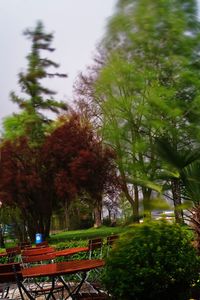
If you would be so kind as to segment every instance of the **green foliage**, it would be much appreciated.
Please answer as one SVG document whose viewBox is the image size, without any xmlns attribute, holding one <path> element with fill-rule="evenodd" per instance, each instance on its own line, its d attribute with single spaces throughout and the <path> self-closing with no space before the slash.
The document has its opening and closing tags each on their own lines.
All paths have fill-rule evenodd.
<svg viewBox="0 0 200 300">
<path fill-rule="evenodd" d="M 33 140 L 36 139 L 36 141 L 38 136 L 43 136 L 43 132 L 47 132 L 45 131 L 47 130 L 49 125 L 47 123 L 43 122 L 40 116 L 36 114 L 30 114 L 32 113 L 25 111 L 23 111 L 19 114 L 14 114 L 5 118 L 3 121 L 4 133 L 3 135 L 5 140 L 15 140 L 20 137 L 23 136 L 29 135 L 34 125 L 37 130 L 37 134 L 36 131 L 34 135 L 32 132 L 32 139 L 33 137 L 32 146 L 36 146 L 38 142 Z M 25 127 L 21 125 L 26 123 Z"/>
<path fill-rule="evenodd" d="M 107 217 L 103 219 L 103 222 L 102 222 L 104 226 L 111 226 L 112 224 L 112 220 L 109 218 Z"/>
<path fill-rule="evenodd" d="M 185 167 L 182 173 L 182 179 L 184 184 L 184 188 L 183 193 L 185 198 L 193 202 L 195 206 L 198 206 L 200 203 L 200 161 L 198 160 L 199 161 L 195 161 L 189 165 Z"/>
<path fill-rule="evenodd" d="M 5 139 L 15 139 L 21 136 L 25 136 L 29 137 L 30 143 L 35 146 L 43 141 L 47 125 L 52 121 L 45 115 L 41 111 L 57 113 L 67 109 L 66 103 L 54 100 L 53 96 L 57 93 L 56 92 L 43 86 L 43 79 L 55 77 L 67 77 L 67 75 L 55 72 L 49 72 L 49 68 L 51 71 L 60 66 L 50 59 L 42 56 L 42 54 L 51 52 L 55 50 L 51 46 L 53 35 L 45 32 L 42 22 L 37 22 L 37 23 L 34 29 L 28 29 L 23 33 L 31 42 L 31 50 L 27 57 L 27 68 L 24 72 L 20 72 L 18 76 L 18 82 L 22 92 L 22 96 L 18 96 L 13 92 L 10 94 L 12 102 L 16 103 L 21 111 L 5 119 L 3 124 L 5 133 L 4 134 Z"/>
<path fill-rule="evenodd" d="M 188 200 L 191 201 L 190 206 L 193 204 L 198 206 L 200 202 L 199 198 L 200 192 L 200 182 L 199 178 L 200 172 L 200 158 L 199 143 L 192 147 L 189 144 L 187 149 L 182 149 L 181 151 L 166 139 L 167 138 L 157 139 L 156 143 L 158 155 L 162 158 L 163 162 L 163 175 L 165 172 L 165 177 L 170 179 L 175 178 L 180 178 L 182 184 L 181 189 L 183 196 L 184 200 Z M 168 171 L 168 169 L 174 169 L 174 173 Z M 184 204 L 188 205 L 190 204 L 185 202 Z"/>
<path fill-rule="evenodd" d="M 162 188 L 171 175 L 179 176 L 179 170 L 164 165 L 162 159 L 155 150 L 155 140 L 159 137 L 167 137 L 178 153 L 185 155 L 196 145 L 196 140 L 199 135 L 199 90 L 200 84 L 198 51 L 199 47 L 200 24 L 197 15 L 196 1 L 146 0 L 118 0 L 117 8 L 109 23 L 107 33 L 103 43 L 106 54 L 106 59 L 100 70 L 94 85 L 94 101 L 102 113 L 103 138 L 110 143 L 117 153 L 117 163 L 123 183 L 123 188 L 127 186 L 126 195 L 132 206 L 136 203 L 136 198 L 130 193 L 131 188 L 135 190 L 140 189 L 141 198 L 149 201 L 152 197 L 152 191 L 163 192 Z M 181 204 L 181 193 L 176 197 L 172 184 L 169 188 L 175 205 Z M 166 176 L 160 180 L 160 172 L 163 176 L 165 171 Z M 178 162 L 183 165 L 184 160 Z M 173 155 L 170 160 L 175 160 Z M 166 152 L 168 149 L 165 142 Z"/>
<path fill-rule="evenodd" d="M 134 226 L 132 230 L 122 236 L 110 253 L 106 266 L 104 281 L 107 288 L 113 296 L 120 300 L 129 300 L 135 299 L 139 300 L 148 299 L 156 300 L 165 299 L 188 299 L 187 295 L 192 284 L 197 281 L 199 274 L 200 261 L 191 243 L 190 239 L 186 233 L 186 230 L 177 225 L 161 222 L 157 223 L 146 223 Z"/>
<path fill-rule="evenodd" d="M 89 246 L 88 245 L 88 241 L 86 240 L 71 240 L 73 241 L 61 242 L 60 242 L 55 245 L 53 245 L 56 249 L 57 250 L 62 250 L 68 248 L 85 247 Z M 80 252 L 70 256 L 70 259 L 87 259 L 88 257 L 88 252 Z M 63 261 L 66 261 L 66 257 L 60 257 L 55 260 L 59 262 Z"/>
<path fill-rule="evenodd" d="M 72 241 L 63 242 L 59 242 L 56 244 L 52 246 L 55 246 L 57 250 L 60 250 L 68 248 L 83 247 L 87 246 L 87 240 L 70 240 Z"/>
</svg>

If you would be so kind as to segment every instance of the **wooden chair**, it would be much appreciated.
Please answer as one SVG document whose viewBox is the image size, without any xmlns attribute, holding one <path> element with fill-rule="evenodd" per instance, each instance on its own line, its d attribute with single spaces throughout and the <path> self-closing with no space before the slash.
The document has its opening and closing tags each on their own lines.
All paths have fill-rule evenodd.
<svg viewBox="0 0 200 300">
<path fill-rule="evenodd" d="M 30 255 L 26 256 L 22 255 L 22 261 L 24 265 L 25 266 L 29 266 L 37 264 L 49 263 L 54 262 L 54 261 L 56 257 L 56 256 L 55 252 L 51 252 L 51 253 L 42 254 L 38 255 Z"/>
<path fill-rule="evenodd" d="M 48 241 L 43 241 L 43 242 L 36 244 L 37 249 L 38 248 L 47 247 L 49 246 Z"/>
<path fill-rule="evenodd" d="M 89 259 L 91 259 L 96 258 L 94 259 L 102 258 L 102 254 L 103 240 L 102 238 L 92 238 L 94 239 L 90 239 L 88 242 Z M 99 276 L 99 272 L 102 272 L 97 269 L 93 270 L 92 270 L 87 273 L 86 283 L 90 286 L 90 282 L 89 284 L 90 279 L 88 278 L 92 277 L 93 279 L 93 281 L 97 281 L 97 279 Z M 80 275 L 78 274 L 77 274 L 78 276 Z"/>
<path fill-rule="evenodd" d="M 51 287 L 49 287 L 49 278 L 43 278 L 38 280 L 38 279 L 35 280 L 34 278 L 26 279 L 25 283 L 28 287 L 28 291 L 36 297 L 37 297 L 48 294 L 49 290 L 50 292 Z M 48 264 L 53 263 L 56 257 L 55 250 L 54 252 L 39 254 L 40 255 L 35 255 L 23 256 L 22 254 L 22 259 L 24 268 L 31 267 L 41 264 Z M 54 283 L 54 287 L 55 293 L 62 293 L 62 298 L 63 296 L 64 286 L 57 281 Z M 39 248 L 44 250 L 42 251 L 45 252 L 45 248 Z M 23 252 L 26 253 L 26 251 Z"/>
<path fill-rule="evenodd" d="M 19 244 L 18 242 L 18 246 L 22 249 L 21 250 L 29 248 L 33 247 L 32 246 L 30 242 L 20 242 Z"/>
<path fill-rule="evenodd" d="M 110 235 L 112 236 L 108 236 L 106 240 L 107 252 L 107 257 L 108 255 L 110 250 L 115 242 L 119 239 L 119 235 Z"/>
<path fill-rule="evenodd" d="M 21 259 L 21 248 L 18 246 L 14 246 L 16 247 L 12 247 L 6 248 L 6 249 L 8 260 L 8 262 L 12 262 L 19 261 L 20 263 Z"/>
<path fill-rule="evenodd" d="M 89 253 L 89 259 L 90 259 L 94 256 L 96 258 L 102 258 L 102 253 L 103 239 L 101 238 L 93 238 L 95 239 L 90 239 L 88 243 Z"/>
<path fill-rule="evenodd" d="M 44 262 L 45 261 L 51 263 L 55 258 L 55 249 L 52 247 L 44 247 L 42 248 L 35 248 L 23 250 L 22 253 L 21 257 L 22 259 L 22 263 L 23 267 L 31 267 L 29 266 L 40 264 Z"/>
<path fill-rule="evenodd" d="M 24 295 L 22 291 L 24 290 L 25 293 L 29 300 L 30 299 L 35 299 L 28 296 L 30 296 L 22 284 L 23 278 L 21 270 L 20 263 L 9 263 L 5 264 L 0 264 L 0 289 L 1 297 L 0 299 L 11 299 L 8 295 L 10 290 L 11 285 L 13 286 L 14 284 L 13 297 L 16 290 L 18 288 L 20 295 L 21 298 L 19 299 L 25 300 Z M 12 298 L 12 299 L 16 299 L 17 298 Z"/>
<path fill-rule="evenodd" d="M 17 289 L 18 288 L 20 295 L 20 299 L 23 300 L 28 300 L 26 299 L 34 300 L 38 297 L 45 296 L 49 294 L 49 289 L 50 291 L 51 287 L 45 286 L 43 281 L 42 285 L 38 278 L 35 278 L 34 281 L 24 280 L 21 269 L 20 263 L 9 263 L 7 264 L 0 264 L 0 284 L 1 296 L 0 300 L 7 299 L 18 299 L 18 297 L 8 298 L 9 293 L 11 285 L 15 284 L 14 293 L 13 291 L 13 296 Z M 63 285 L 56 285 L 55 288 L 55 293 L 60 293 L 61 291 L 63 296 Z"/>
<path fill-rule="evenodd" d="M 119 237 L 119 235 L 110 235 L 112 236 L 108 236 L 107 239 L 107 245 L 112 246 L 114 243 Z"/>
<path fill-rule="evenodd" d="M 26 249 L 22 251 L 22 256 L 33 256 L 45 254 L 51 253 L 55 251 L 56 250 L 52 247 L 41 247 L 43 248 L 37 247 L 39 248 L 34 248 Z"/>
</svg>

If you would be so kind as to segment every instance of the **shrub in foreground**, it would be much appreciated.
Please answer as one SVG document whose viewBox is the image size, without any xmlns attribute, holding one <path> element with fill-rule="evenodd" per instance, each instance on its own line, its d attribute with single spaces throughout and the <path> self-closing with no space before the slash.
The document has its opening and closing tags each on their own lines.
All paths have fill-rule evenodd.
<svg viewBox="0 0 200 300">
<path fill-rule="evenodd" d="M 199 262 L 199 258 L 184 230 L 179 225 L 155 222 L 157 223 L 146 223 L 134 226 L 133 230 L 122 236 L 116 244 L 108 257 L 105 271 L 104 280 L 105 286 L 115 299 L 120 300 L 130 300 L 134 299 L 138 300 L 151 299 L 157 300 L 163 299 L 167 300 L 179 299 L 183 300 L 188 299 L 188 295 L 191 287 L 198 280 Z"/>
</svg>

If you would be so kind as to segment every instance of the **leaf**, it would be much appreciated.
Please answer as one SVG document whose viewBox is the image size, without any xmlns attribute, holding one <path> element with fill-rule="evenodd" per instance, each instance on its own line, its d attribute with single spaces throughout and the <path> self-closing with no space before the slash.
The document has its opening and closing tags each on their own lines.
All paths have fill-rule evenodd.
<svg viewBox="0 0 200 300">
<path fill-rule="evenodd" d="M 162 210 L 160 211 L 166 210 L 170 210 L 171 208 L 171 207 L 164 198 L 158 197 L 148 200 L 143 199 L 145 200 L 143 200 L 144 203 L 144 207 L 147 207 L 150 211 L 155 210 Z"/>
<path fill-rule="evenodd" d="M 130 179 L 132 178 L 127 178 L 127 183 L 137 184 L 141 186 L 149 188 L 159 193 L 163 192 L 162 191 L 162 186 L 158 184 L 155 183 L 155 182 L 144 179 L 136 178 Z"/>
</svg>

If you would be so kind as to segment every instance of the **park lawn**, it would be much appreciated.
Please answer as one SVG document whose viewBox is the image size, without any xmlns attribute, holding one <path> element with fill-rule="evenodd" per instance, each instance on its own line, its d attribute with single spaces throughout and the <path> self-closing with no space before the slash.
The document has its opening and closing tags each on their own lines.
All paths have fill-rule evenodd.
<svg viewBox="0 0 200 300">
<path fill-rule="evenodd" d="M 123 233 L 127 231 L 130 227 L 118 227 L 120 226 L 114 227 L 109 227 L 103 226 L 99 228 L 93 228 L 77 230 L 65 231 L 59 232 L 61 233 L 52 234 L 50 235 L 49 242 L 51 244 L 56 244 L 62 242 L 68 242 L 86 240 L 93 238 L 99 238 L 97 237 L 105 238 L 110 235 Z"/>
<path fill-rule="evenodd" d="M 48 240 L 50 245 L 60 248 L 71 247 L 82 246 L 87 245 L 88 240 L 92 238 L 99 238 L 97 237 L 105 238 L 110 235 L 117 234 L 119 234 L 125 232 L 130 228 L 128 227 L 119 227 L 121 226 L 113 227 L 109 227 L 103 226 L 99 228 L 94 228 L 77 230 L 63 231 L 58 233 L 52 234 L 50 236 Z M 14 240 L 12 241 L 6 242 L 6 248 L 9 247 L 16 246 L 16 242 Z M 5 250 L 4 248 L 0 248 L 0 252 L 4 252 Z"/>
</svg>

